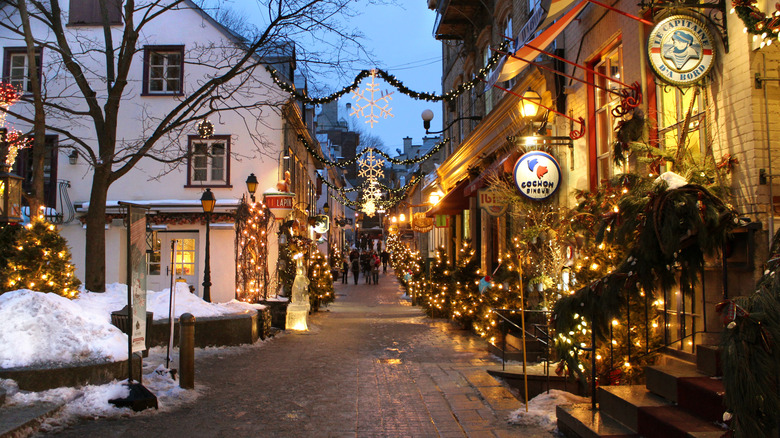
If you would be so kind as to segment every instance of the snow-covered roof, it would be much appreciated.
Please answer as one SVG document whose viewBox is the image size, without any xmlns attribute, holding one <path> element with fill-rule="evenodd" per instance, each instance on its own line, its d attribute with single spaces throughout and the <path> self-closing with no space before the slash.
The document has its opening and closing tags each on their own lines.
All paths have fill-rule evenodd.
<svg viewBox="0 0 780 438">
<path fill-rule="evenodd" d="M 154 211 L 170 213 L 183 213 L 202 212 L 202 206 L 199 199 L 163 199 L 159 200 L 110 200 L 106 202 L 107 213 L 114 213 L 125 207 L 120 206 L 120 202 L 133 204 L 146 207 Z M 239 199 L 228 198 L 230 199 L 217 199 L 214 212 L 225 212 L 235 210 L 240 203 Z M 89 201 L 76 205 L 77 212 L 84 213 L 89 210 Z"/>
</svg>

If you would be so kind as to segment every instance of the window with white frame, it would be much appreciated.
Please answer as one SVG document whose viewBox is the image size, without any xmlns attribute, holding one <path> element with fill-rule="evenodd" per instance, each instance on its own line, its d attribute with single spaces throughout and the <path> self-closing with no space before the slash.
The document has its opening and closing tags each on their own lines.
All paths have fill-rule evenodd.
<svg viewBox="0 0 780 438">
<path fill-rule="evenodd" d="M 488 86 L 485 90 L 484 98 L 485 108 L 485 115 L 489 114 L 493 108 L 493 86 Z M 491 51 L 489 43 L 485 45 L 483 56 L 483 67 L 487 67 L 491 57 Z M 490 77 L 491 72 L 488 69 L 486 77 Z"/>
<path fill-rule="evenodd" d="M 693 87 L 685 89 L 669 86 L 659 85 L 657 89 L 658 129 L 658 136 L 661 148 L 668 152 L 678 156 L 684 155 L 696 162 L 700 161 L 704 144 L 701 128 L 704 122 L 705 113 L 703 109 L 701 96 Z M 685 138 L 681 138 L 686 122 L 688 118 L 688 127 Z"/>
<path fill-rule="evenodd" d="M 31 74 L 31 67 L 26 47 L 5 48 L 4 65 L 3 73 L 4 81 L 12 85 L 22 92 L 32 92 Z M 36 66 L 41 66 L 41 50 L 36 48 L 35 57 Z M 37 72 L 39 80 L 42 78 L 41 69 L 38 67 Z"/>
<path fill-rule="evenodd" d="M 144 49 L 144 71 L 143 94 L 148 95 L 179 95 L 183 94 L 183 72 L 184 46 L 146 46 Z"/>
<path fill-rule="evenodd" d="M 595 117 L 595 125 L 594 129 L 595 137 L 596 169 L 596 182 L 608 179 L 617 173 L 627 170 L 615 166 L 613 162 L 612 148 L 615 138 L 615 128 L 619 120 L 613 116 L 612 111 L 619 103 L 619 95 L 614 92 L 619 90 L 620 86 L 616 81 L 620 81 L 622 76 L 622 43 L 607 52 L 595 65 L 593 69 L 601 75 L 594 75 L 593 82 L 597 86 L 594 87 L 595 101 L 594 113 Z"/>
<path fill-rule="evenodd" d="M 189 185 L 200 186 L 225 186 L 229 185 L 229 136 L 214 136 L 208 139 L 203 139 L 197 136 L 190 136 L 190 148 Z"/>
<path fill-rule="evenodd" d="M 512 18 L 510 14 L 505 21 L 503 35 L 504 41 L 513 41 L 513 35 Z M 506 88 L 511 90 L 515 84 L 516 78 L 514 77 L 506 81 Z M 514 50 L 514 47 L 510 47 L 509 50 L 510 51 Z"/>
</svg>

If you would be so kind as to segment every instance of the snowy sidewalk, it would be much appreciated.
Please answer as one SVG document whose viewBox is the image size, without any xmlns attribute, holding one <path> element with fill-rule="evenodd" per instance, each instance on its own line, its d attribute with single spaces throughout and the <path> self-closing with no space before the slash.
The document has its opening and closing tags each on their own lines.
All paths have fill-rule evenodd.
<svg viewBox="0 0 780 438">
<path fill-rule="evenodd" d="M 58 436 L 112 436 L 135 437 L 161 436 L 298 437 L 498 437 L 519 436 L 537 438 L 553 436 L 540 427 L 512 425 L 506 422 L 510 412 L 521 407 L 521 403 L 484 371 L 489 367 L 501 366 L 486 353 L 485 342 L 465 331 L 455 330 L 447 321 L 427 319 L 420 310 L 401 298 L 402 292 L 393 274 L 380 274 L 380 285 L 352 284 L 336 284 L 337 301 L 309 318 L 309 332 L 287 332 L 259 345 L 222 353 L 218 350 L 196 358 L 196 390 L 201 394 L 194 403 L 158 412 L 148 412 L 119 419 L 87 421 L 63 431 Z"/>
</svg>

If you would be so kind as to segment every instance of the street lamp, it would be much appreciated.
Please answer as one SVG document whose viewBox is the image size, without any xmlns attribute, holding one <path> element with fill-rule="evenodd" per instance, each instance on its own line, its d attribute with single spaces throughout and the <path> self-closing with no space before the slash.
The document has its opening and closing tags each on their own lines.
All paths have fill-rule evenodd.
<svg viewBox="0 0 780 438">
<path fill-rule="evenodd" d="M 2 159 L 2 163 L 0 163 L 0 222 L 5 223 L 13 222 L 17 223 L 22 221 L 21 212 L 22 186 L 22 178 L 14 174 L 10 173 L 11 169 L 11 165 L 6 163 L 9 152 L 9 145 L 7 141 L 7 128 L 0 128 L 0 159 Z"/>
<path fill-rule="evenodd" d="M 421 116 L 423 120 L 423 124 L 426 134 L 439 134 L 444 132 L 448 130 L 452 125 L 461 120 L 471 120 L 478 121 L 483 118 L 480 116 L 466 116 L 457 118 L 454 120 L 441 131 L 429 131 L 431 125 L 431 121 L 434 117 L 434 113 L 429 109 L 427 109 L 422 112 Z"/>
<path fill-rule="evenodd" d="M 254 201 L 255 203 L 255 194 L 254 196 L 258 183 L 258 181 L 254 173 L 251 173 L 248 177 L 246 181 L 246 185 L 251 197 L 253 203 Z"/>
<path fill-rule="evenodd" d="M 323 212 L 326 214 L 328 214 L 330 209 L 329 204 L 326 202 L 323 206 Z"/>
<path fill-rule="evenodd" d="M 211 214 L 215 208 L 216 199 L 210 189 L 207 187 L 200 200 L 206 219 L 206 237 L 205 260 L 205 265 L 204 280 L 202 284 L 203 288 L 203 300 L 210 303 L 210 288 L 211 284 L 210 271 L 210 224 Z"/>
</svg>

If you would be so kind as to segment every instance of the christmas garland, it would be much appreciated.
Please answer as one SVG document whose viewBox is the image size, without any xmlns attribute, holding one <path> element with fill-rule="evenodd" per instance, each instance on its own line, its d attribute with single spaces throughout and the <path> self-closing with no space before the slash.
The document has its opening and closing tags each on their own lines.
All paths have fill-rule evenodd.
<svg viewBox="0 0 780 438">
<path fill-rule="evenodd" d="M 780 425 L 780 394 L 777 377 L 780 373 L 780 350 L 775 343 L 780 337 L 780 245 L 780 232 L 774 236 L 769 260 L 764 274 L 758 283 L 757 290 L 749 297 L 739 297 L 719 303 L 716 309 L 721 315 L 725 329 L 722 333 L 721 344 L 721 355 L 723 367 L 723 381 L 726 392 L 725 397 L 726 411 L 722 419 L 729 424 L 731 436 L 744 436 L 765 437 L 769 431 L 774 430 Z"/>
<path fill-rule="evenodd" d="M 620 315 L 627 300 L 652 300 L 657 287 L 665 293 L 678 283 L 683 294 L 691 293 L 704 264 L 704 255 L 718 251 L 727 238 L 729 231 L 738 225 L 736 213 L 701 185 L 689 184 L 669 190 L 666 182 L 660 181 L 648 186 L 648 182 L 636 184 L 619 202 L 618 209 L 602 216 L 597 239 L 629 247 L 628 255 L 612 273 L 559 300 L 554 307 L 555 330 L 558 334 L 573 332 L 579 323 L 574 315 L 587 317 L 598 341 L 605 341 L 612 320 Z M 577 352 L 581 347 L 575 343 L 559 342 L 555 345 L 570 368 L 584 381 L 583 367 L 577 361 Z"/>
<path fill-rule="evenodd" d="M 317 105 L 332 102 L 353 91 L 357 88 L 362 80 L 373 75 L 378 76 L 405 95 L 417 100 L 423 100 L 431 102 L 450 101 L 456 98 L 465 92 L 470 90 L 485 80 L 492 69 L 497 66 L 504 53 L 509 47 L 511 41 L 504 41 L 493 54 L 483 68 L 479 70 L 475 77 L 468 82 L 463 83 L 452 90 L 440 95 L 434 93 L 414 91 L 406 86 L 394 76 L 381 69 L 361 70 L 351 84 L 328 96 L 316 98 L 310 97 L 305 90 L 299 91 L 292 85 L 283 80 L 278 72 L 271 65 L 266 67 L 274 82 L 283 90 L 302 102 Z"/>
<path fill-rule="evenodd" d="M 754 6 L 755 0 L 733 0 L 731 13 L 736 13 L 745 25 L 744 32 L 762 37 L 761 47 L 771 44 L 772 40 L 779 38 L 780 28 L 780 7 L 775 5 L 777 11 L 773 14 L 768 16 L 763 12 Z"/>
<path fill-rule="evenodd" d="M 323 156 L 309 144 L 303 136 L 299 136 L 298 139 L 303 145 L 306 150 L 318 161 L 328 166 L 342 168 L 342 169 L 356 163 L 364 155 L 371 153 L 383 156 L 388 161 L 395 164 L 408 165 L 420 163 L 426 160 L 435 154 L 445 145 L 451 140 L 447 138 L 437 143 L 424 155 L 413 159 L 399 159 L 390 157 L 386 152 L 373 147 L 366 148 L 356 154 L 356 156 L 347 160 L 333 161 Z"/>
</svg>

